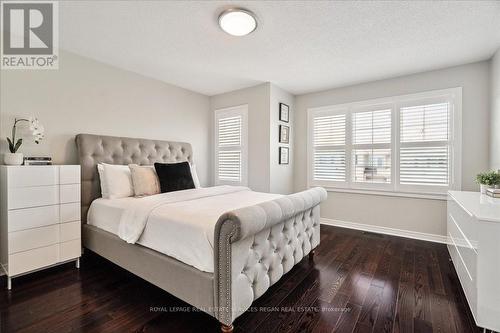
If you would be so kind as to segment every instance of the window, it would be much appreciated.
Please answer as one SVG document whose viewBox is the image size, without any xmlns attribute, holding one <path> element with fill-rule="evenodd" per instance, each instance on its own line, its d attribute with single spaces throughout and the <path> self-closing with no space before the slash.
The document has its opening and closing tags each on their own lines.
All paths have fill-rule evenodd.
<svg viewBox="0 0 500 333">
<path fill-rule="evenodd" d="M 443 101 L 442 103 L 424 104 L 409 106 L 404 106 L 400 108 L 400 180 L 401 185 L 442 186 L 448 187 L 450 181 L 449 176 L 450 170 L 449 155 L 449 103 Z"/>
<path fill-rule="evenodd" d="M 314 166 L 313 174 L 315 179 L 327 182 L 343 182 L 346 178 L 346 159 L 345 136 L 346 123 L 345 114 L 333 115 L 319 115 L 313 119 L 314 134 L 314 145 L 315 149 L 313 154 Z"/>
<path fill-rule="evenodd" d="M 352 115 L 352 182 L 363 184 L 391 184 L 391 108 L 374 108 L 373 110 L 365 111 L 359 111 L 353 110 Z"/>
<path fill-rule="evenodd" d="M 215 181 L 217 185 L 225 184 L 240 185 L 247 185 L 247 121 L 248 105 L 243 105 L 215 111 Z"/>
<path fill-rule="evenodd" d="M 334 189 L 349 191 L 374 191 L 384 193 L 401 195 L 410 194 L 443 194 L 449 189 L 460 189 L 461 154 L 460 149 L 461 119 L 461 88 L 443 90 L 312 109 L 308 110 L 309 135 L 308 146 L 308 181 L 311 186 L 319 185 Z"/>
</svg>

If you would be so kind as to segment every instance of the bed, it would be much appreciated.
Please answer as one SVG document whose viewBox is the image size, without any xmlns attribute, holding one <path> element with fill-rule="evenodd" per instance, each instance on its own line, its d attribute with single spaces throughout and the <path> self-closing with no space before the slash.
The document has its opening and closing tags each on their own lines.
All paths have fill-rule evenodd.
<svg viewBox="0 0 500 333">
<path fill-rule="evenodd" d="M 244 187 L 224 186 L 179 191 L 161 194 L 145 198 L 101 199 L 97 163 L 151 165 L 156 162 L 171 163 L 185 161 L 193 162 L 192 146 L 188 143 L 84 134 L 78 134 L 76 138 L 82 173 L 82 230 L 83 246 L 216 318 L 221 324 L 222 332 L 232 332 L 232 322 L 247 310 L 253 302 L 305 257 L 313 254 L 320 241 L 319 205 L 326 197 L 326 191 L 320 187 L 289 195 L 281 195 L 253 192 Z M 132 227 L 127 232 L 136 235 L 137 240 L 134 245 L 123 240 L 119 230 L 123 225 Z"/>
</svg>

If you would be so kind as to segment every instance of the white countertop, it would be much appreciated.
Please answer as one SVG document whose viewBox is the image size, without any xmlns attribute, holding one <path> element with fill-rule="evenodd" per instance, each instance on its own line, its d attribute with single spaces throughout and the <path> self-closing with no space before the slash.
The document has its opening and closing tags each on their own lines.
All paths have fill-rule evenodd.
<svg viewBox="0 0 500 333">
<path fill-rule="evenodd" d="M 479 192 L 459 191 L 448 191 L 448 194 L 464 209 L 471 215 L 475 217 L 479 220 L 494 222 L 500 222 L 500 198 L 493 198 L 483 194 Z"/>
</svg>

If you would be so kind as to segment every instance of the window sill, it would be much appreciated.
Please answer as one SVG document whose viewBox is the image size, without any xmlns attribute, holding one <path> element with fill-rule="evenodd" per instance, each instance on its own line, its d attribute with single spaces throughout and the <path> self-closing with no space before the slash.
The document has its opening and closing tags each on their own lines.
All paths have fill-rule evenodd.
<svg viewBox="0 0 500 333">
<path fill-rule="evenodd" d="M 396 197 L 413 198 L 435 200 L 440 200 L 444 201 L 447 200 L 447 193 L 410 193 L 404 192 L 384 191 L 380 190 L 358 189 L 337 188 L 331 187 L 324 187 L 328 192 L 347 193 L 369 195 L 385 196 Z M 313 185 L 308 187 L 314 187 Z"/>
</svg>

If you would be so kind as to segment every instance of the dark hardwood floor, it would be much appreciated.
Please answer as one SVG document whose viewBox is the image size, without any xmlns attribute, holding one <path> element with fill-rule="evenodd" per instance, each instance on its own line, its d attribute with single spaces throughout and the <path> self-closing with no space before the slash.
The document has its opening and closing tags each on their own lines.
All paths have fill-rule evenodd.
<svg viewBox="0 0 500 333">
<path fill-rule="evenodd" d="M 322 226 L 322 238 L 313 264 L 306 258 L 254 303 L 253 307 L 235 321 L 235 332 L 475 332 L 480 330 L 474 324 L 445 245 L 331 227 Z M 126 332 L 130 331 L 149 332 L 219 332 L 220 326 L 216 320 L 152 285 L 88 251 L 82 259 L 81 270 L 75 269 L 72 263 L 14 279 L 12 291 L 0 290 L 1 332 Z M 6 279 L 2 276 L 1 285 L 5 287 Z"/>
</svg>

